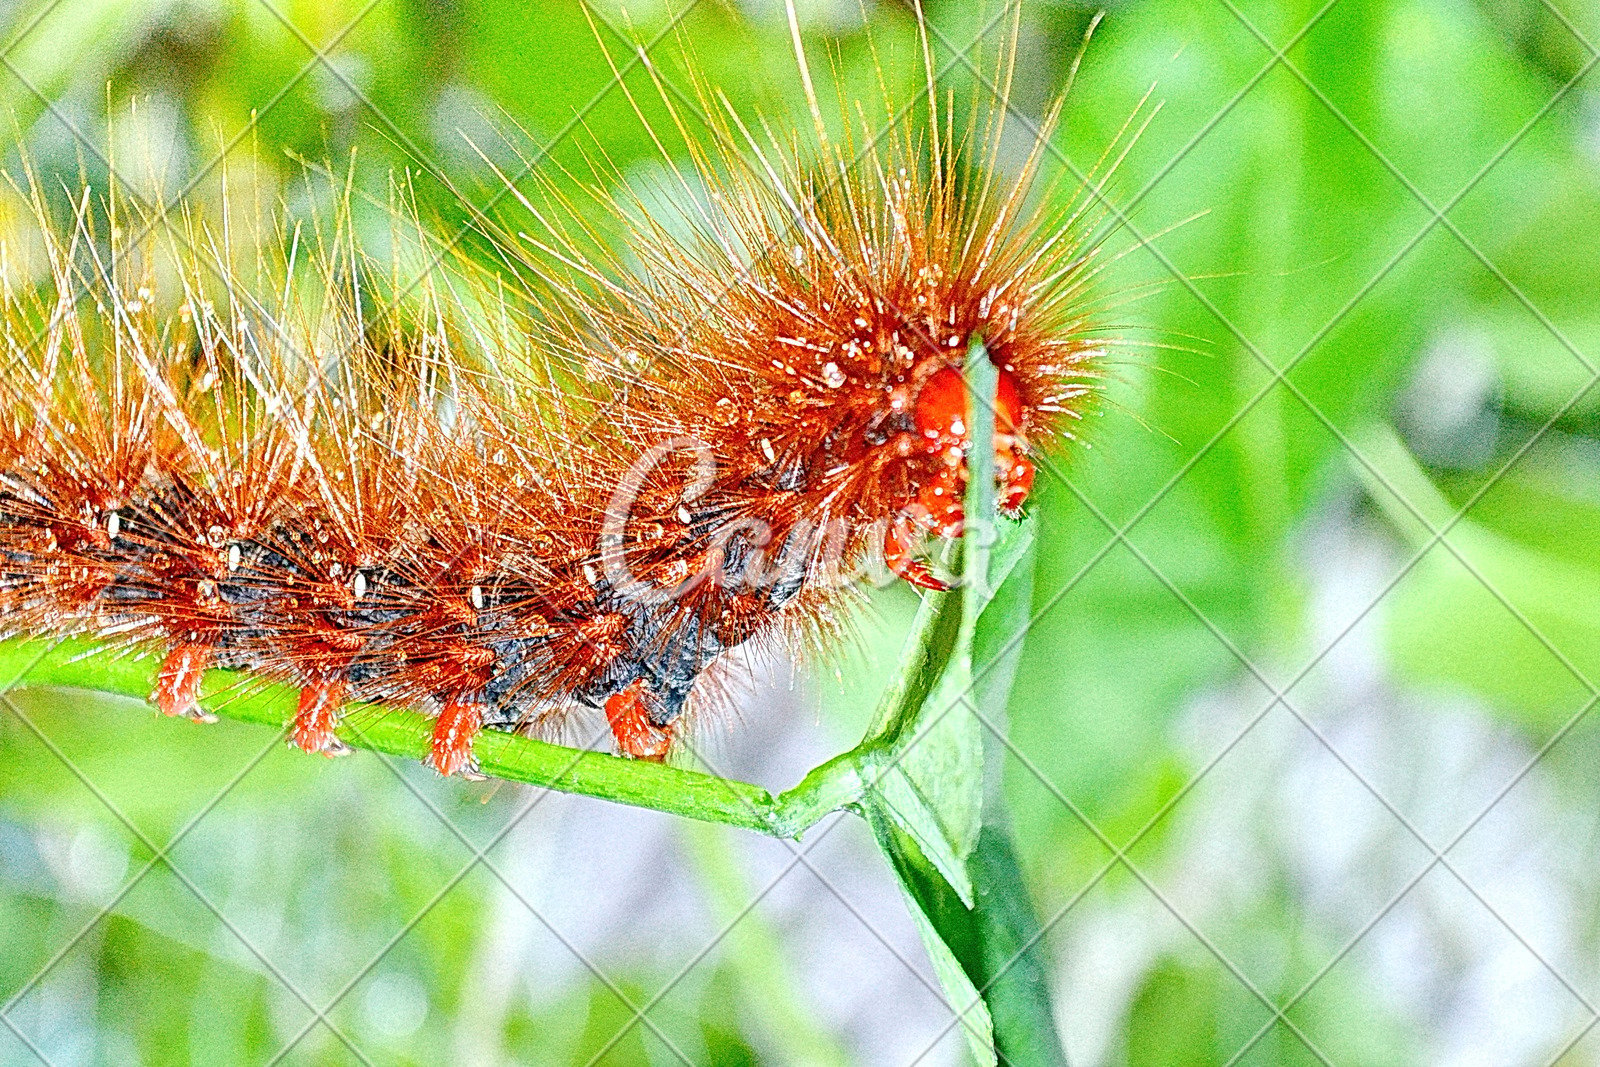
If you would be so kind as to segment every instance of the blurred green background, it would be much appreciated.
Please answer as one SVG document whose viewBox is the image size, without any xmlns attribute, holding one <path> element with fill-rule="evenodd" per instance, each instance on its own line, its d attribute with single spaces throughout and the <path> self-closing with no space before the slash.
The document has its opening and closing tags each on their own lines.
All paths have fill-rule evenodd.
<svg viewBox="0 0 1600 1067">
<path fill-rule="evenodd" d="M 1108 6 L 1042 168 L 1065 197 L 1130 121 L 1143 132 L 1104 187 L 1108 318 L 1122 329 L 1102 410 L 1037 491 L 1043 522 L 1034 625 L 1012 704 L 1007 796 L 1050 952 L 1059 1025 L 1076 1064 L 1595 1063 L 1600 982 L 1600 721 L 1587 714 L 1600 674 L 1600 388 L 1600 90 L 1589 73 L 1600 12 L 1576 0 L 1162 0 Z M 132 702 L 30 691 L 0 715 L 0 1063 L 591 1063 L 949 1063 L 966 1055 L 891 879 L 854 820 L 830 827 L 802 862 L 787 845 L 584 800 L 451 782 L 365 754 L 335 764 L 295 755 L 252 727 L 171 724 Z M 742 112 L 792 124 L 802 103 L 779 0 L 605 0 L 588 20 L 577 1 L 24 0 L 3 10 L 0 109 L 16 118 L 5 167 L 105 188 L 104 149 L 143 191 L 214 196 L 217 154 L 291 214 L 302 208 L 301 160 L 353 174 L 379 241 L 391 175 L 408 170 L 443 227 L 497 195 L 497 166 L 552 148 L 545 172 L 586 169 L 586 147 L 644 189 L 667 172 L 607 66 L 648 40 L 664 75 L 687 86 L 690 69 Z M 711 744 L 717 769 L 781 788 L 854 739 L 913 599 L 886 589 L 837 672 L 758 660 L 742 718 Z M 809 51 L 847 98 L 876 100 L 875 46 L 893 92 L 917 86 L 915 21 L 901 3 L 815 0 L 798 5 Z M 1036 120 L 1059 94 L 1094 9 L 1039 0 L 1022 10 L 1015 108 Z M 953 47 L 991 60 L 1009 25 L 997 5 L 928 1 L 936 63 L 961 93 L 973 86 Z M 626 79 L 654 124 L 666 114 L 640 69 Z M 1016 120 L 1008 159 L 1032 141 Z"/>
</svg>

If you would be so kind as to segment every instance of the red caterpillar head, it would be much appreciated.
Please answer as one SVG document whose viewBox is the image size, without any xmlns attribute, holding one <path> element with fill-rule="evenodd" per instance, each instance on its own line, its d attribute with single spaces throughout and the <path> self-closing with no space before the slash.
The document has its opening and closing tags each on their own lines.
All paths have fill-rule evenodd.
<svg viewBox="0 0 1600 1067">
<path fill-rule="evenodd" d="M 946 585 L 934 576 L 925 563 L 914 557 L 915 533 L 924 530 L 945 538 L 961 536 L 964 523 L 964 485 L 967 475 L 969 426 L 971 419 L 989 414 L 969 412 L 966 383 L 957 368 L 946 365 L 934 370 L 923 383 L 912 407 L 915 436 L 911 451 L 933 469 L 921 479 L 915 500 L 902 507 L 901 518 L 888 528 L 883 545 L 887 564 L 898 574 L 917 585 L 936 590 Z M 1022 428 L 1023 406 L 1014 374 L 1001 366 L 993 411 L 995 468 L 1001 511 L 1013 515 L 1020 512 L 1033 484 L 1035 467 L 1026 455 L 1028 444 Z"/>
<path fill-rule="evenodd" d="M 820 124 L 809 164 L 795 147 L 757 141 L 737 116 L 709 117 L 710 107 L 698 117 L 714 131 L 708 148 L 694 146 L 693 202 L 670 218 L 653 199 L 624 190 L 617 215 L 628 225 L 627 257 L 587 256 L 556 231 L 543 239 L 521 237 L 603 284 L 570 288 L 566 306 L 551 319 L 560 349 L 584 353 L 585 371 L 627 399 L 608 414 L 639 448 L 683 436 L 709 444 L 715 455 L 722 512 L 742 522 L 758 521 L 780 544 L 800 522 L 819 530 L 842 523 L 854 558 L 880 546 L 890 569 L 920 586 L 942 587 L 915 552 L 921 539 L 959 536 L 968 468 L 992 471 L 1003 510 L 1020 511 L 1034 483 L 1034 450 L 1070 437 L 1098 377 L 1099 346 L 1088 333 L 1084 292 L 1093 271 L 1073 204 L 1030 208 L 1027 197 L 1044 141 L 1012 175 L 1003 173 L 998 152 L 1003 114 L 990 115 L 980 137 L 977 119 L 953 145 L 937 106 L 928 109 L 925 143 L 902 124 L 832 140 Z M 994 409 L 969 413 L 961 367 L 975 339 L 999 370 Z M 968 456 L 968 428 L 975 417 L 994 421 L 993 457 Z"/>
<path fill-rule="evenodd" d="M 444 774 L 470 771 L 475 731 L 551 722 L 578 705 L 603 710 L 620 752 L 662 759 L 699 680 L 724 650 L 826 620 L 848 566 L 880 552 L 892 570 L 923 586 L 940 584 L 917 553 L 919 539 L 960 533 L 968 478 L 993 478 L 1003 510 L 1025 505 L 1040 448 L 1070 437 L 1098 373 L 1083 294 L 1092 272 L 1072 206 L 1035 210 L 1026 199 L 1038 152 L 1009 176 L 1001 168 L 999 116 L 958 136 L 930 102 L 924 142 L 886 111 L 887 130 L 831 139 L 818 120 L 816 152 L 756 140 L 734 114 L 703 120 L 679 218 L 653 212 L 621 182 L 616 241 L 595 240 L 575 205 L 525 200 L 534 221 L 490 236 L 512 279 L 464 264 L 448 285 L 425 281 L 407 328 L 367 322 L 361 299 L 344 292 L 344 237 L 335 235 L 306 274 L 319 299 L 257 302 L 224 263 L 225 305 L 205 301 L 207 262 L 185 263 L 180 310 L 155 313 L 136 276 L 95 264 L 84 301 L 73 282 L 93 242 L 45 229 L 52 291 L 38 307 L 0 303 L 23 366 L 0 387 L 0 632 L 86 634 L 166 655 L 153 698 L 166 712 L 199 718 L 202 669 L 225 664 L 302 689 L 290 738 L 307 751 L 337 752 L 340 709 L 351 700 L 421 705 L 436 718 L 428 761 Z M 970 405 L 962 367 L 977 342 L 998 370 L 993 410 Z M 992 455 L 971 453 L 976 420 L 993 422 Z"/>
</svg>

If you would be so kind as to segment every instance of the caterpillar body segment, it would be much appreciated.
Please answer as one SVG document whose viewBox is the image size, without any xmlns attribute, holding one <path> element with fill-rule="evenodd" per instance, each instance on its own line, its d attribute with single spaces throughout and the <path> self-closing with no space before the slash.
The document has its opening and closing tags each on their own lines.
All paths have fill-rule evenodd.
<svg viewBox="0 0 1600 1067">
<path fill-rule="evenodd" d="M 687 171 L 706 194 L 669 227 L 622 183 L 593 191 L 619 232 L 599 242 L 553 185 L 534 195 L 509 187 L 526 215 L 517 226 L 479 220 L 494 265 L 450 254 L 414 288 L 394 284 L 395 313 L 373 314 L 375 280 L 404 272 L 363 256 L 346 217 L 312 235 L 287 225 L 245 269 L 228 256 L 229 240 L 190 215 L 130 221 L 87 189 L 64 227 L 30 185 L 33 257 L 1 256 L 6 371 L 0 377 L 0 632 L 19 635 L 80 635 L 162 657 L 151 701 L 165 714 L 202 720 L 202 672 L 225 667 L 300 689 L 288 739 L 307 752 L 339 754 L 341 710 L 352 701 L 415 705 L 436 718 L 426 762 L 442 774 L 474 774 L 473 739 L 481 729 L 549 730 L 581 706 L 602 715 L 621 754 L 666 759 L 727 651 L 755 642 L 792 643 L 831 629 L 871 559 L 920 587 L 944 587 L 920 554 L 925 540 L 960 536 L 967 477 L 994 477 L 1001 509 L 1015 514 L 1030 496 L 1038 453 L 1070 442 L 1103 373 L 1088 294 L 1097 269 L 1081 204 L 1028 196 L 1040 149 L 1009 173 L 998 155 L 1004 103 L 960 133 L 932 100 L 921 139 L 907 123 L 881 139 L 870 124 L 853 136 L 761 144 L 738 117 L 712 106 L 708 142 L 690 145 Z M 999 370 L 995 410 L 970 410 L 961 365 L 976 338 Z M 434 250 L 414 214 L 398 211 L 394 246 Z M 993 420 L 993 455 L 969 454 L 974 419 Z M 159 250 L 121 246 L 119 234 L 154 228 Z"/>
</svg>

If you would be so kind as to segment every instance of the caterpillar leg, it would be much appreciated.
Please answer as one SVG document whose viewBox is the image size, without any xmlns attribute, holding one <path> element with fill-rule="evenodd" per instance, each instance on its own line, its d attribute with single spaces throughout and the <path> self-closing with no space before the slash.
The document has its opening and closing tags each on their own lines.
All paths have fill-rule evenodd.
<svg viewBox="0 0 1600 1067">
<path fill-rule="evenodd" d="M 321 753 L 331 756 L 343 755 L 349 751 L 348 747 L 334 735 L 334 731 L 345 694 L 345 684 L 342 679 L 324 678 L 311 682 L 301 689 L 296 713 L 291 730 L 291 743 L 309 753 Z"/>
<path fill-rule="evenodd" d="M 632 758 L 658 762 L 664 761 L 670 749 L 672 741 L 672 726 L 658 726 L 651 719 L 649 713 L 648 687 L 643 680 L 636 680 L 623 690 L 610 696 L 606 701 L 605 710 L 619 754 Z"/>
<path fill-rule="evenodd" d="M 466 777 L 476 776 L 476 761 L 472 752 L 472 742 L 482 726 L 482 707 L 476 700 L 458 696 L 445 701 L 436 720 L 431 738 L 429 753 L 423 762 L 445 777 L 459 773 Z"/>
<path fill-rule="evenodd" d="M 211 651 L 207 645 L 187 643 L 176 646 L 167 656 L 158 672 L 150 700 L 167 716 L 183 716 L 197 722 L 208 723 L 217 721 L 216 716 L 202 710 L 198 702 L 203 671 L 210 659 Z"/>
<path fill-rule="evenodd" d="M 1019 515 L 1034 483 L 1035 467 L 1014 442 L 1008 440 L 997 447 L 996 463 L 1000 488 L 998 504 L 1001 511 L 1010 516 Z"/>
<path fill-rule="evenodd" d="M 891 571 L 916 586 L 936 591 L 943 591 L 950 588 L 949 584 L 936 577 L 926 563 L 915 557 L 915 539 L 902 523 L 892 523 L 885 532 L 883 547 L 885 563 Z"/>
</svg>

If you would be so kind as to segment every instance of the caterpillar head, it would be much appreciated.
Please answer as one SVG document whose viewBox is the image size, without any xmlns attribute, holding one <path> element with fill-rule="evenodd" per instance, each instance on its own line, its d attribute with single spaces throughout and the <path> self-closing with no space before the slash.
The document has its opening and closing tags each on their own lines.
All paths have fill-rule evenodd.
<svg viewBox="0 0 1600 1067">
<path fill-rule="evenodd" d="M 890 570 L 923 587 L 943 585 L 917 557 L 922 540 L 961 534 L 968 470 L 992 470 L 1000 509 L 1015 516 L 1032 491 L 1038 453 L 1070 438 L 1095 389 L 1103 347 L 1095 340 L 1088 292 L 1097 270 L 1082 203 L 1030 192 L 1051 122 L 1020 167 L 999 152 L 1006 107 L 976 108 L 963 132 L 929 95 L 924 124 L 897 122 L 829 135 L 812 100 L 816 143 L 760 141 L 748 125 L 710 100 L 699 116 L 712 136 L 690 147 L 691 166 L 677 178 L 685 204 L 658 189 L 646 197 L 629 186 L 595 198 L 614 209 L 626 255 L 580 242 L 552 227 L 518 237 L 545 254 L 567 302 L 542 325 L 554 331 L 552 349 L 582 354 L 584 377 L 606 382 L 619 437 L 643 450 L 684 437 L 707 443 L 717 458 L 717 508 L 740 523 L 765 522 L 780 545 L 798 521 L 817 531 L 838 523 L 848 529 L 842 554 L 859 561 L 880 547 Z M 976 338 L 998 370 L 998 389 L 989 411 L 969 411 L 962 363 Z M 979 417 L 993 422 L 993 456 L 971 456 L 971 428 Z M 536 221 L 554 213 L 535 206 Z"/>
<path fill-rule="evenodd" d="M 965 488 L 970 465 L 980 461 L 969 454 L 971 420 L 990 416 L 991 412 L 969 410 L 967 386 L 959 370 L 943 365 L 926 378 L 912 406 L 916 442 L 913 448 L 925 459 L 926 476 L 920 480 L 914 497 L 906 501 L 885 533 L 883 549 L 886 564 L 901 577 L 924 588 L 941 589 L 947 586 L 915 555 L 920 533 L 946 538 L 960 537 L 965 526 Z M 1035 472 L 1023 426 L 1023 405 L 1014 374 L 1001 368 L 993 409 L 993 471 L 1000 510 L 1011 517 L 1019 514 L 1032 487 Z"/>
</svg>

